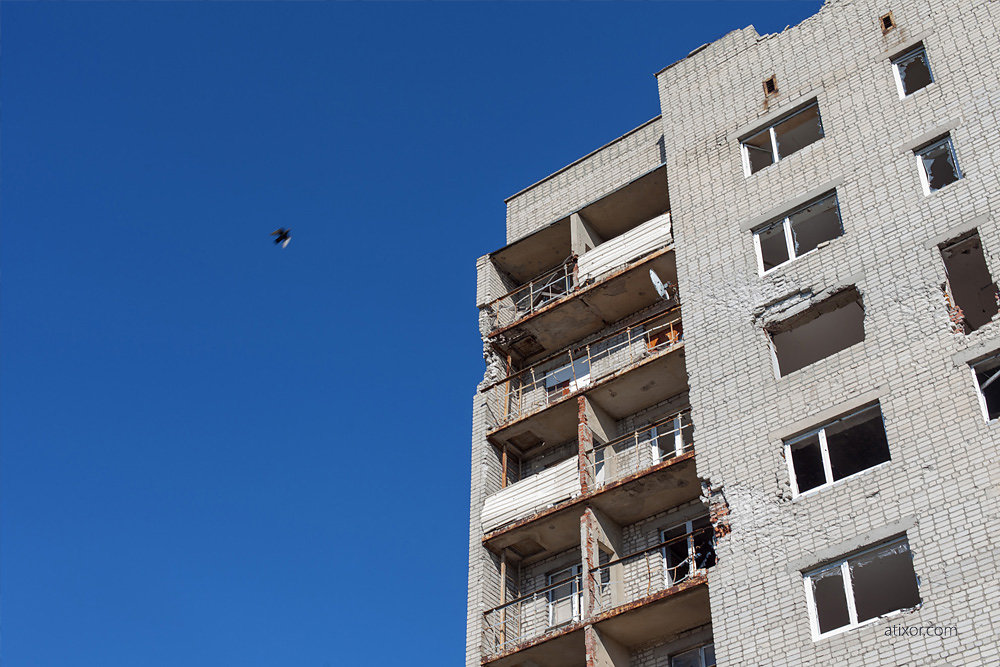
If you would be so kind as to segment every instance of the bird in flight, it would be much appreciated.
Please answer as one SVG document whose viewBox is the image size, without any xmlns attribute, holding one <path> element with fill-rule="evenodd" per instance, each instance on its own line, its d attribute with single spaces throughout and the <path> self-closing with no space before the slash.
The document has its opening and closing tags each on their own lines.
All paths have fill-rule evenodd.
<svg viewBox="0 0 1000 667">
<path fill-rule="evenodd" d="M 270 234 L 276 237 L 273 243 L 280 244 L 284 249 L 290 243 L 290 229 L 280 228 Z"/>
</svg>

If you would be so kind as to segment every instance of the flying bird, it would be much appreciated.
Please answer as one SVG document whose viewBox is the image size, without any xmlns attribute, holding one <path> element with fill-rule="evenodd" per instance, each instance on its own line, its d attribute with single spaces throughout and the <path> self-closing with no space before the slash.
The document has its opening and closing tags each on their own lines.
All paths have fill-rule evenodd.
<svg viewBox="0 0 1000 667">
<path fill-rule="evenodd" d="M 276 237 L 273 243 L 280 244 L 284 249 L 290 243 L 290 229 L 280 228 L 270 234 Z"/>
</svg>

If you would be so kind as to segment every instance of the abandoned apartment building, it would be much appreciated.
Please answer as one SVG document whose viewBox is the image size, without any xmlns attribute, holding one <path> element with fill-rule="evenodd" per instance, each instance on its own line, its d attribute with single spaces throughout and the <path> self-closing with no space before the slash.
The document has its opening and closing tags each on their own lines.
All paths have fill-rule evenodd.
<svg viewBox="0 0 1000 667">
<path fill-rule="evenodd" d="M 752 26 L 728 34 L 657 73 L 661 115 L 507 199 L 507 245 L 479 259 L 477 295 L 486 371 L 474 398 L 467 643 L 467 667 L 707 667 L 711 665 L 1000 665 L 1000 537 L 988 527 L 1000 510 L 1000 324 L 996 278 L 1000 269 L 1000 37 L 1000 1 L 829 0 L 814 16 L 777 34 L 759 35 Z M 888 624 L 928 627 L 920 636 L 887 639 Z"/>
</svg>

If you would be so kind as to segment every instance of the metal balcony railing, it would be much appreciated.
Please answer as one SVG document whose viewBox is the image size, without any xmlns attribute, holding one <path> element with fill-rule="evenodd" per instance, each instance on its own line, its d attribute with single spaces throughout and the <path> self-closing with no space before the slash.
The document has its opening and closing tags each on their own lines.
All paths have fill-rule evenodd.
<svg viewBox="0 0 1000 667">
<path fill-rule="evenodd" d="M 525 641 L 542 636 L 581 619 L 581 593 L 582 575 L 578 573 L 493 608 L 484 613 L 483 624 L 483 653 L 488 656 L 497 655 Z"/>
<path fill-rule="evenodd" d="M 575 274 L 576 256 L 569 258 L 560 266 L 536 278 L 487 304 L 485 307 L 491 331 L 505 327 L 527 316 L 548 304 L 572 292 L 576 286 Z"/>
<path fill-rule="evenodd" d="M 693 451 L 693 427 L 690 408 L 668 416 L 642 428 L 603 444 L 595 444 L 592 450 L 587 452 L 587 478 L 591 485 L 598 487 L 639 472 L 659 463 Z"/>
<path fill-rule="evenodd" d="M 622 605 L 630 603 L 689 580 L 697 575 L 702 574 L 716 563 L 713 525 L 706 525 L 677 536 L 670 537 L 653 546 L 610 561 L 591 569 L 589 574 L 595 595 L 595 613 L 600 613 Z"/>
<path fill-rule="evenodd" d="M 582 346 L 571 348 L 514 373 L 487 388 L 487 403 L 493 426 L 498 427 L 544 408 L 614 372 L 640 361 L 670 351 L 684 340 L 679 305 L 669 310 L 627 327 L 611 333 Z"/>
</svg>

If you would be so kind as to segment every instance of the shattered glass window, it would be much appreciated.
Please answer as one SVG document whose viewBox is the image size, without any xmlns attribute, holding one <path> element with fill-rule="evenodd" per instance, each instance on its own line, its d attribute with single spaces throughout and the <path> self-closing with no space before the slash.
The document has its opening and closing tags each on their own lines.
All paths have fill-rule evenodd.
<svg viewBox="0 0 1000 667">
<path fill-rule="evenodd" d="M 838 564 L 809 576 L 810 580 L 820 634 L 825 633 L 851 623 L 841 566 Z"/>
<path fill-rule="evenodd" d="M 858 623 L 898 610 L 917 606 L 920 602 L 916 578 L 908 545 L 904 540 L 858 556 L 848 561 L 858 620 Z"/>
<path fill-rule="evenodd" d="M 874 406 L 844 418 L 824 429 L 834 481 L 847 477 L 890 460 L 890 453 L 879 406 Z"/>
<path fill-rule="evenodd" d="M 836 194 L 831 194 L 800 209 L 789 216 L 794 245 L 795 256 L 799 256 L 814 249 L 821 243 L 840 236 L 843 232 Z"/>
<path fill-rule="evenodd" d="M 824 136 L 818 103 L 814 101 L 806 106 L 784 116 L 769 126 L 756 132 L 740 141 L 748 170 L 748 175 L 756 172 L 816 141 Z"/>
<path fill-rule="evenodd" d="M 926 51 L 922 44 L 891 60 L 898 80 L 901 95 L 905 97 L 929 85 L 933 80 Z"/>
<path fill-rule="evenodd" d="M 822 485 L 826 483 L 826 479 L 818 433 L 807 436 L 790 446 L 790 450 L 795 477 L 799 494 Z"/>
<path fill-rule="evenodd" d="M 789 260 L 789 257 L 783 221 L 767 228 L 757 233 L 760 247 L 760 255 L 764 272 Z"/>
<path fill-rule="evenodd" d="M 975 365 L 974 370 L 981 395 L 985 404 L 989 421 L 1000 417 L 1000 357 L 993 357 Z"/>
<path fill-rule="evenodd" d="M 958 167 L 953 144 L 949 135 L 915 151 L 929 191 L 935 191 L 962 178 Z"/>
<path fill-rule="evenodd" d="M 768 128 L 751 136 L 742 142 L 748 158 L 750 167 L 750 173 L 754 173 L 774 162 L 774 157 L 770 133 L 770 129 Z"/>
</svg>

